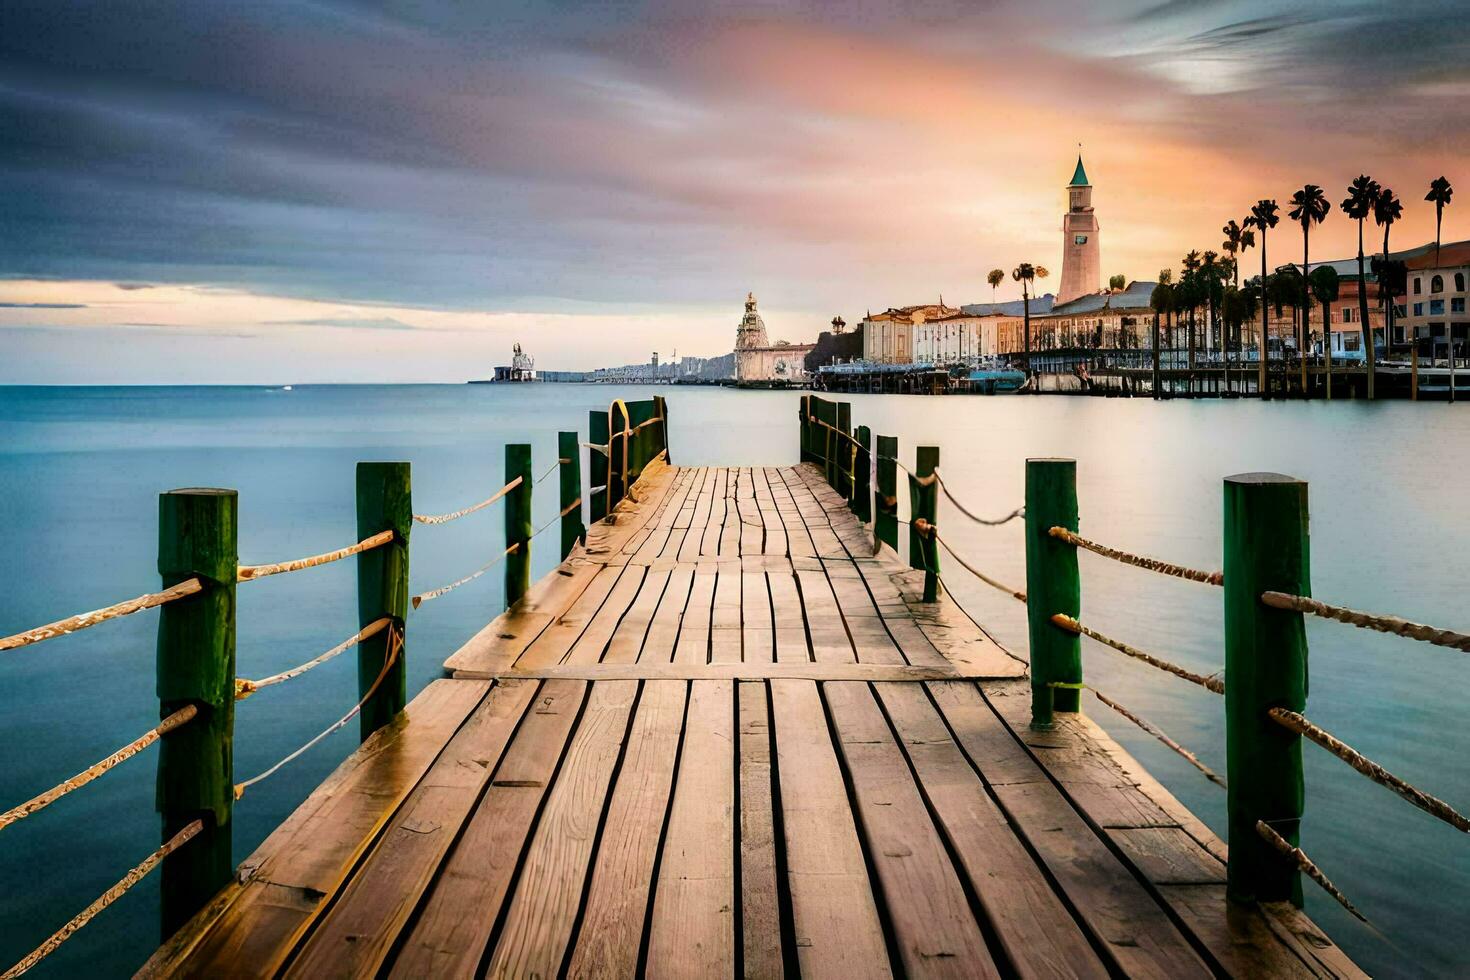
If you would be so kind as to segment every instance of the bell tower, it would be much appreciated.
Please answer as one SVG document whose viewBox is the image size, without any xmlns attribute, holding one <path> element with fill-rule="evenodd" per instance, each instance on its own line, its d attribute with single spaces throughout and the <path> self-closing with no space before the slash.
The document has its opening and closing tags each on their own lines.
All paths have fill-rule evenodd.
<svg viewBox="0 0 1470 980">
<path fill-rule="evenodd" d="M 1080 296 L 1096 292 L 1100 289 L 1100 255 L 1098 235 L 1099 228 L 1092 204 L 1092 186 L 1089 182 L 1079 155 L 1073 177 L 1067 188 L 1069 205 L 1063 221 L 1063 254 L 1062 271 L 1057 303 L 1065 303 Z"/>
</svg>

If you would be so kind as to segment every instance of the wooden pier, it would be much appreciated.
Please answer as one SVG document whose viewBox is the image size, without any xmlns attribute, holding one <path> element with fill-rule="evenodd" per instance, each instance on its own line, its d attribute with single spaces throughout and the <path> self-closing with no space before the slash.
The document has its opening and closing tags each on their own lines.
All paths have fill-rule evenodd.
<svg viewBox="0 0 1470 980">
<path fill-rule="evenodd" d="M 1023 667 L 944 598 L 923 602 L 924 576 L 875 539 L 817 467 L 676 468 L 655 460 L 559 567 L 446 661 L 446 673 L 373 734 L 240 866 L 237 876 L 159 949 L 140 976 L 402 976 L 763 977 L 1360 976 L 1353 964 L 1293 905 L 1228 903 L 1224 845 L 1083 713 L 1059 713 L 1052 731 L 1030 728 L 1033 689 Z"/>
</svg>

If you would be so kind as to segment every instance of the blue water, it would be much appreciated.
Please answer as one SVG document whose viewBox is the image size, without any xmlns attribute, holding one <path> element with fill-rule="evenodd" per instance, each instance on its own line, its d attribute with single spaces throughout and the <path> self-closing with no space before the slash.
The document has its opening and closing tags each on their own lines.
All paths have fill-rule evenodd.
<svg viewBox="0 0 1470 980">
<path fill-rule="evenodd" d="M 586 411 L 649 391 L 598 386 L 409 386 L 266 388 L 0 388 L 0 635 L 155 589 L 156 494 L 176 486 L 230 486 L 240 491 L 242 562 L 265 562 L 328 550 L 354 540 L 353 465 L 361 459 L 410 459 L 416 511 L 445 512 L 482 498 L 501 483 L 502 444 L 530 441 L 538 474 L 554 459 L 557 429 L 586 430 Z M 980 510 L 1003 514 L 1021 501 L 1025 456 L 1077 457 L 1083 533 L 1115 545 L 1206 568 L 1220 567 L 1220 478 L 1234 472 L 1274 468 L 1311 481 L 1314 593 L 1323 598 L 1453 627 L 1470 625 L 1461 605 L 1470 534 L 1456 507 L 1470 464 L 1470 409 L 1445 405 L 1131 401 L 1116 399 L 852 397 L 854 421 L 900 437 L 905 460 L 918 442 L 940 445 L 948 484 Z M 1464 975 L 1470 956 L 1446 916 L 1470 890 L 1470 843 L 1308 744 L 1305 848 L 1388 937 L 1380 940 L 1308 885 L 1308 910 L 1363 966 L 1382 976 Z M 80 769 L 156 723 L 153 666 L 156 613 L 147 612 L 0 657 L 0 808 L 13 805 Z M 1470 667 L 1464 654 L 1314 621 L 1309 715 L 1391 769 L 1462 808 L 1470 807 L 1470 771 L 1461 761 L 1470 742 L 1456 715 Z M 152 750 L 0 835 L 0 967 L 17 960 L 157 845 Z M 1208 673 L 1222 664 L 1220 590 L 1152 575 L 1083 555 L 1084 619 L 1099 629 Z M 239 673 L 260 677 L 311 658 L 356 629 L 354 563 L 343 562 L 239 588 Z M 680 464 L 771 464 L 796 460 L 796 394 L 669 388 L 672 456 Z M 252 776 L 338 718 L 355 701 L 355 660 L 350 654 L 238 706 L 236 777 Z M 1084 647 L 1087 680 L 1160 725 L 1223 773 L 1223 703 L 1214 696 L 1091 644 Z M 35 976 L 127 975 L 156 945 L 157 879 L 147 879 L 37 969 Z M 438 675 L 443 659 L 503 607 L 501 577 L 496 570 L 412 614 L 409 624 L 410 694 Z M 236 858 L 244 858 L 356 744 L 354 724 L 250 792 L 235 810 Z M 468 574 L 503 546 L 499 514 L 494 508 L 447 527 L 415 528 L 410 579 L 417 592 Z M 1213 828 L 1223 834 L 1224 794 L 1171 753 L 1093 701 L 1086 708 Z M 955 546 L 1003 580 L 1024 583 L 1020 527 L 971 527 L 941 506 L 940 521 Z M 1020 605 L 956 573 L 946 576 L 958 599 L 1014 650 L 1026 648 Z M 537 527 L 557 513 L 552 481 L 534 496 Z M 554 565 L 554 535 L 532 554 L 535 578 Z"/>
</svg>

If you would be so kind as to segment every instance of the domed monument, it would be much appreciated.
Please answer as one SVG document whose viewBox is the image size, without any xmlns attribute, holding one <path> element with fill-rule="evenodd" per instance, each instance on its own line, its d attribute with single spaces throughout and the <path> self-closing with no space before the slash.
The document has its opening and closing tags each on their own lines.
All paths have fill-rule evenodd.
<svg viewBox="0 0 1470 980">
<path fill-rule="evenodd" d="M 1098 292 L 1100 288 L 1100 252 L 1098 236 L 1099 226 L 1092 204 L 1092 186 L 1089 182 L 1079 153 L 1073 177 L 1068 187 L 1069 207 L 1063 222 L 1063 259 L 1060 286 L 1055 302 L 1059 305 L 1081 296 Z"/>
<path fill-rule="evenodd" d="M 745 303 L 745 312 L 737 328 L 735 351 L 736 370 L 735 377 L 737 386 L 778 387 L 802 384 L 805 380 L 805 356 L 814 348 L 815 344 L 791 344 L 783 340 L 771 345 L 763 320 L 757 311 L 757 304 L 753 293 L 748 293 Z"/>
</svg>

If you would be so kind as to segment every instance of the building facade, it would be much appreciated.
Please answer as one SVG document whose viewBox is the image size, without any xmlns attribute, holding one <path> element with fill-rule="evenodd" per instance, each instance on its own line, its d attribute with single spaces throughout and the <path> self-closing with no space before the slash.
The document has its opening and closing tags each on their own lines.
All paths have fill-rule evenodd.
<svg viewBox="0 0 1470 980">
<path fill-rule="evenodd" d="M 926 304 L 889 309 L 877 315 L 869 313 L 862 322 L 863 342 L 863 360 L 871 363 L 892 364 L 907 364 L 916 362 L 915 328 L 932 318 L 953 315 L 962 312 L 941 304 Z"/>
<path fill-rule="evenodd" d="M 1098 292 L 1101 286 L 1099 238 L 1099 226 L 1092 204 L 1092 190 L 1079 155 L 1073 177 L 1067 188 L 1069 207 L 1063 219 L 1063 255 L 1061 280 L 1056 302 L 1065 303 L 1085 295 Z"/>
<path fill-rule="evenodd" d="M 804 384 L 806 380 L 805 358 L 814 348 L 815 344 L 792 344 L 783 340 L 770 343 L 765 325 L 756 308 L 757 304 L 754 295 L 750 292 L 745 303 L 745 311 L 737 328 L 737 336 L 734 354 L 736 363 L 735 380 L 739 386 L 780 386 Z"/>
<path fill-rule="evenodd" d="M 1399 336 L 1399 327 L 1405 328 L 1402 337 L 1415 338 L 1434 358 L 1449 356 L 1452 336 L 1454 357 L 1464 357 L 1470 350 L 1470 315 L 1467 311 L 1467 303 L 1470 299 L 1470 242 L 1457 242 L 1441 246 L 1438 252 L 1431 246 L 1406 259 L 1408 293 L 1398 302 L 1402 312 L 1396 318 L 1394 335 Z"/>
</svg>

